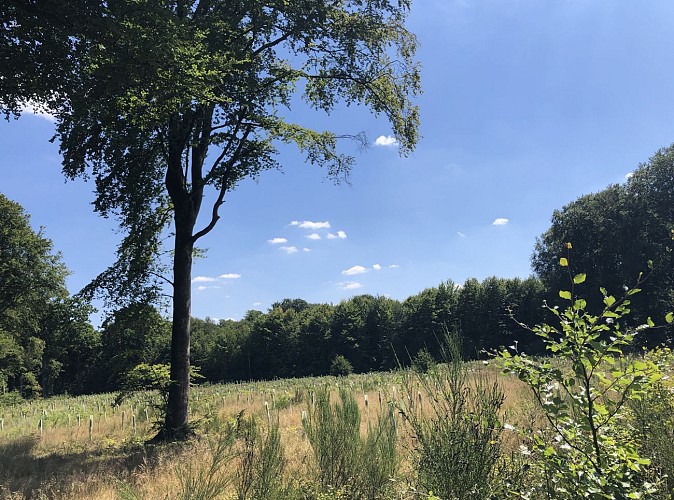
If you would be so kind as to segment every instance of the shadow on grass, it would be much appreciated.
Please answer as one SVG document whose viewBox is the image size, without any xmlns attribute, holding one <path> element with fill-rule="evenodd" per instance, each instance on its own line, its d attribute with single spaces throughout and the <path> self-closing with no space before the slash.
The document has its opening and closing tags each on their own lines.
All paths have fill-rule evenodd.
<svg viewBox="0 0 674 500">
<path fill-rule="evenodd" d="M 0 498 L 60 498 L 74 495 L 77 491 L 79 498 L 95 498 L 97 491 L 105 484 L 113 485 L 119 481 L 127 481 L 132 473 L 140 469 L 150 471 L 157 467 L 161 458 L 174 451 L 171 445 L 157 446 L 148 446 L 140 444 L 128 445 L 116 448 L 89 450 L 85 449 L 59 450 L 45 452 L 38 449 L 39 437 L 23 437 L 7 442 L 0 442 Z"/>
</svg>

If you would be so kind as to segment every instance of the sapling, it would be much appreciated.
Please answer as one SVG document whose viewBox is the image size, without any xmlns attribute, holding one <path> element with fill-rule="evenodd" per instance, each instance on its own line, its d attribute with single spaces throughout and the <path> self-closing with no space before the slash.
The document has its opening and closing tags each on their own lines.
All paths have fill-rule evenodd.
<svg viewBox="0 0 674 500">
<path fill-rule="evenodd" d="M 626 291 L 624 297 L 619 300 L 602 288 L 603 307 L 599 314 L 589 313 L 586 300 L 576 295 L 576 288 L 585 282 L 586 274 L 570 275 L 572 289 L 560 291 L 558 296 L 569 304 L 562 311 L 557 307 L 545 306 L 555 319 L 556 325 L 543 324 L 530 328 L 526 325 L 519 325 L 532 331 L 544 341 L 549 357 L 533 358 L 516 351 L 503 350 L 499 354 L 506 372 L 512 372 L 528 385 L 545 416 L 548 426 L 531 437 L 533 464 L 540 474 L 541 480 L 535 495 L 539 497 L 544 494 L 551 498 L 643 498 L 654 493 L 657 485 L 644 480 L 644 469 L 651 462 L 639 454 L 625 417 L 628 402 L 639 399 L 661 376 L 661 371 L 655 363 L 626 354 L 637 336 L 654 323 L 649 318 L 648 323 L 632 329 L 625 328 L 622 322 L 630 312 L 630 297 L 640 291 L 638 287 L 644 281 L 641 275 L 636 286 Z M 560 258 L 560 266 L 569 267 L 569 258 Z"/>
</svg>

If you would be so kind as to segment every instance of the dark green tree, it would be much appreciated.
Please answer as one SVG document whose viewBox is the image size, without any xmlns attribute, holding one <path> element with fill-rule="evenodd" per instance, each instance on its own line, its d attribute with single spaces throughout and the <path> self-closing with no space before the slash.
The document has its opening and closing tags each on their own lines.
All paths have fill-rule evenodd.
<svg viewBox="0 0 674 500">
<path fill-rule="evenodd" d="M 633 313 L 629 319 L 634 325 L 644 323 L 649 315 L 662 320 L 674 302 L 674 270 L 672 259 L 674 214 L 674 146 L 659 150 L 647 163 L 640 165 L 626 183 L 610 186 L 603 190 L 580 198 L 553 213 L 551 226 L 537 241 L 532 261 L 533 269 L 549 290 L 561 290 L 569 278 L 569 269 L 559 266 L 559 259 L 570 254 L 571 273 L 586 273 L 588 286 L 597 290 L 602 286 L 608 290 L 619 290 L 636 282 L 640 273 L 649 274 L 648 279 L 641 285 L 642 291 L 633 298 Z M 671 326 L 651 331 L 644 339 L 660 342 L 671 336 Z M 590 310 L 596 312 L 604 305 L 597 298 L 588 300 Z M 649 269 L 649 260 L 653 267 L 653 273 Z M 572 249 L 567 248 L 567 243 L 571 243 Z M 550 297 L 556 301 L 560 298 Z"/>
<path fill-rule="evenodd" d="M 409 297 L 403 303 L 404 313 L 400 333 L 394 344 L 397 355 L 401 362 L 407 362 L 414 358 L 420 349 L 425 348 L 435 357 L 440 356 L 440 347 L 447 332 L 452 330 L 456 327 L 457 321 L 456 311 L 459 293 L 454 283 L 450 280 L 442 283 L 437 287 L 428 288 L 415 295 Z"/>
<path fill-rule="evenodd" d="M 141 303 L 134 303 L 112 313 L 103 323 L 101 329 L 102 354 L 101 361 L 105 390 L 119 390 L 123 381 L 124 374 L 139 364 L 144 363 L 148 365 L 166 363 L 169 351 L 171 326 L 152 305 Z"/>
<path fill-rule="evenodd" d="M 302 0 L 297 2 L 246 0 L 181 0 L 162 4 L 143 0 L 98 3 L 88 16 L 83 30 L 60 23 L 72 45 L 63 55 L 60 44 L 52 55 L 71 61 L 65 87 L 56 90 L 65 96 L 54 107 L 65 175 L 72 177 L 91 175 L 97 182 L 96 210 L 104 216 L 117 216 L 126 235 L 118 250 L 118 262 L 95 283 L 119 295 L 136 297 L 157 292 L 155 258 L 159 248 L 161 231 L 171 222 L 175 240 L 172 257 L 173 321 L 171 360 L 171 386 L 162 438 L 180 437 L 187 430 L 192 255 L 195 243 L 215 227 L 225 195 L 243 179 L 280 166 L 276 156 L 278 143 L 295 143 L 311 163 L 325 166 L 333 179 L 345 176 L 354 160 L 338 151 L 338 139 L 357 136 L 315 130 L 286 118 L 282 112 L 299 93 L 311 108 L 329 113 L 338 103 L 361 104 L 388 119 L 405 155 L 417 144 L 418 112 L 408 98 L 419 91 L 419 71 L 413 59 L 417 39 L 403 27 L 410 5 L 409 0 L 366 2 L 359 0 Z M 13 33 L 36 44 L 36 28 Z M 198 222 L 205 197 L 210 192 L 206 221 Z M 12 96 L 40 98 L 42 93 L 18 90 Z M 8 73 L 12 80 L 31 75 Z M 9 25 L 17 9 L 9 11 Z M 36 24 L 45 21 L 36 12 Z"/>
<path fill-rule="evenodd" d="M 285 311 L 279 307 L 271 309 L 267 314 L 262 315 L 253 322 L 248 340 L 247 351 L 252 353 L 251 364 L 252 373 L 254 378 L 270 379 L 276 377 L 286 377 L 295 376 L 297 367 L 299 344 L 300 315 L 292 308 Z"/>
<path fill-rule="evenodd" d="M 53 303 L 66 298 L 65 278 L 68 273 L 59 255 L 53 253 L 52 242 L 43 236 L 41 231 L 35 232 L 30 225 L 28 216 L 20 205 L 0 194 L 0 278 L 0 371 L 0 388 L 19 389 L 22 393 L 40 395 L 39 379 L 42 368 L 42 358 L 45 348 L 45 341 L 41 336 L 41 321 L 49 313 Z"/>
<path fill-rule="evenodd" d="M 51 301 L 40 320 L 38 335 L 44 342 L 40 380 L 44 396 L 66 392 L 73 394 L 103 390 L 98 379 L 100 360 L 102 354 L 100 333 L 94 329 L 89 320 L 93 308 L 78 297 Z"/>
<path fill-rule="evenodd" d="M 332 349 L 331 342 L 331 328 L 334 311 L 334 306 L 326 304 L 313 304 L 301 312 L 299 319 L 298 345 L 299 344 L 296 376 L 315 376 L 327 374 L 329 369 Z"/>
</svg>

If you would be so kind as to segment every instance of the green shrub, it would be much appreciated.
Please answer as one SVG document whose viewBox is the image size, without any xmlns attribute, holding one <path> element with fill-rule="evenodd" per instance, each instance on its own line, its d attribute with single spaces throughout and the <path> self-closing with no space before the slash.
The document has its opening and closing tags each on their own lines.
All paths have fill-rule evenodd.
<svg viewBox="0 0 674 500">
<path fill-rule="evenodd" d="M 434 494 L 447 499 L 469 499 L 502 498 L 512 489 L 517 487 L 520 477 L 518 464 L 506 457 L 501 447 L 500 436 L 503 430 L 498 415 L 504 401 L 504 393 L 494 378 L 481 371 L 469 374 L 466 364 L 461 361 L 460 354 L 461 350 L 458 335 L 448 335 L 442 353 L 444 363 L 438 364 L 426 374 L 417 370 L 405 372 L 404 380 L 405 400 L 399 404 L 399 410 L 410 427 L 415 439 L 415 450 L 416 490 L 421 490 L 430 496 Z"/>
<path fill-rule="evenodd" d="M 418 351 L 412 362 L 412 366 L 414 370 L 421 373 L 425 373 L 434 368 L 436 361 L 428 349 L 424 347 Z"/>
<path fill-rule="evenodd" d="M 374 425 L 368 425 L 367 434 L 364 438 L 360 432 L 361 418 L 358 406 L 352 394 L 344 388 L 340 388 L 340 403 L 331 404 L 328 389 L 322 389 L 317 392 L 314 406 L 309 411 L 304 423 L 304 428 L 313 452 L 318 480 L 323 495 L 329 492 L 339 492 L 339 498 L 368 499 L 385 498 L 390 488 L 390 479 L 395 475 L 398 464 L 396 449 L 396 432 L 393 412 L 385 412 L 379 417 Z"/>
<path fill-rule="evenodd" d="M 654 477 L 653 480 L 664 479 L 663 492 L 666 498 L 674 498 L 674 392 L 674 385 L 671 380 L 662 379 L 652 386 L 641 398 L 631 400 L 629 404 L 631 415 L 629 423 L 634 430 L 639 452 L 651 460 Z M 666 369 L 670 369 L 674 361 L 674 356 L 669 348 L 660 348 L 646 354 L 647 357 Z"/>
<path fill-rule="evenodd" d="M 571 277 L 571 290 L 558 293 L 570 305 L 564 310 L 548 307 L 560 326 L 538 325 L 531 330 L 543 340 L 552 358 L 533 359 L 522 353 L 500 352 L 506 372 L 513 372 L 528 385 L 543 410 L 548 426 L 531 439 L 533 463 L 539 474 L 540 482 L 530 493 L 535 497 L 546 495 L 550 498 L 643 498 L 656 492 L 655 485 L 646 480 L 649 460 L 640 454 L 627 420 L 626 407 L 630 402 L 641 399 L 661 376 L 658 366 L 648 359 L 630 358 L 623 353 L 633 344 L 636 335 L 648 325 L 627 332 L 619 323 L 630 311 L 628 297 L 638 292 L 637 288 L 628 291 L 624 299 L 617 300 L 602 289 L 604 308 L 598 316 L 588 313 L 586 301 L 575 294 L 575 287 L 586 281 L 584 273 Z M 561 258 L 560 265 L 568 267 L 568 259 Z"/>
<path fill-rule="evenodd" d="M 254 416 L 243 421 L 239 433 L 242 443 L 235 483 L 238 500 L 259 499 L 286 499 L 289 495 L 288 489 L 281 483 L 286 463 L 280 438 L 278 422 L 271 422 L 265 434 L 261 429 L 258 422 Z"/>
<path fill-rule="evenodd" d="M 228 422 L 216 437 L 209 439 L 209 444 L 211 453 L 210 460 L 194 467 L 190 464 L 177 467 L 176 471 L 179 481 L 179 489 L 172 498 L 176 500 L 214 500 L 222 497 L 231 482 L 230 476 L 226 473 L 225 469 L 235 455 L 233 448 L 236 438 L 236 427 Z"/>
<path fill-rule="evenodd" d="M 12 406 L 20 404 L 25 401 L 24 400 L 21 395 L 18 391 L 11 391 L 4 393 L 0 393 L 0 408 Z"/>
<path fill-rule="evenodd" d="M 349 375 L 353 373 L 353 367 L 351 363 L 345 357 L 341 355 L 336 355 L 333 359 L 331 363 L 330 370 L 330 374 L 334 376 L 345 376 Z"/>
</svg>

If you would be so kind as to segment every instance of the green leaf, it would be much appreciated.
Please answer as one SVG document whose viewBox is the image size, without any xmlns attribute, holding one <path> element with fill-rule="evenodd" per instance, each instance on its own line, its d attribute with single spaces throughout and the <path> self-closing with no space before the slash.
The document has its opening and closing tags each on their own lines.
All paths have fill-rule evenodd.
<svg viewBox="0 0 674 500">
<path fill-rule="evenodd" d="M 674 312 L 670 312 L 665 315 L 665 321 L 669 324 L 671 324 L 673 321 L 674 323 Z"/>
<path fill-rule="evenodd" d="M 603 300 L 605 304 L 607 307 L 611 307 L 616 301 L 616 299 L 612 296 L 605 296 L 605 298 Z"/>
<path fill-rule="evenodd" d="M 572 296 L 571 297 L 571 292 L 567 291 L 561 291 L 560 289 L 559 294 L 559 295 L 562 299 L 571 300 Z"/>
<path fill-rule="evenodd" d="M 586 281 L 586 274 L 584 273 L 580 273 L 573 277 L 574 284 L 580 284 Z"/>
<path fill-rule="evenodd" d="M 655 324 L 651 318 L 652 317 L 648 317 L 647 319 L 647 323 L 649 327 L 654 327 L 655 325 Z"/>
<path fill-rule="evenodd" d="M 566 267 L 568 266 L 568 262 L 567 258 L 562 257 L 559 262 L 561 267 Z"/>
</svg>

